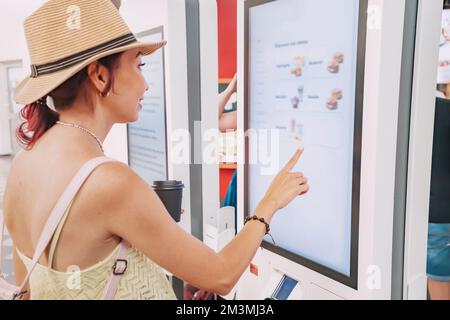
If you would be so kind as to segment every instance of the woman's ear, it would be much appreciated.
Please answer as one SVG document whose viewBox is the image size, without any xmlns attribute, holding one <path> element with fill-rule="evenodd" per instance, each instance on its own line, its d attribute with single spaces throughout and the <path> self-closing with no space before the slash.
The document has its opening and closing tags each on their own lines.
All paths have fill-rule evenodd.
<svg viewBox="0 0 450 320">
<path fill-rule="evenodd" d="M 103 93 L 108 86 L 109 82 L 111 81 L 110 77 L 110 73 L 108 69 L 103 65 L 97 61 L 94 62 L 88 65 L 87 70 L 87 74 L 89 79 L 94 87 L 97 91 L 99 93 Z"/>
</svg>

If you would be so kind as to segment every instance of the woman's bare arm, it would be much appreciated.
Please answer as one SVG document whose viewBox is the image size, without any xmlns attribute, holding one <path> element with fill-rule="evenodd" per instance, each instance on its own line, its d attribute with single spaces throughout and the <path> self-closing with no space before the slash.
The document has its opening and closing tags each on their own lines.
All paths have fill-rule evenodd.
<svg viewBox="0 0 450 320">
<path fill-rule="evenodd" d="M 98 194 L 104 208 L 104 218 L 105 228 L 111 233 L 125 239 L 134 247 L 143 253 L 163 268 L 196 287 L 221 294 L 226 294 L 232 289 L 253 258 L 265 234 L 265 226 L 257 221 L 248 223 L 233 241 L 218 254 L 200 241 L 180 228 L 173 220 L 152 188 L 124 164 L 116 163 L 104 164 L 98 169 L 96 181 L 103 181 L 102 186 L 106 183 L 109 187 Z M 284 206 L 286 202 L 307 191 L 306 178 L 283 170 L 283 176 L 275 179 L 276 185 L 267 193 L 272 196 L 262 201 L 254 213 L 270 222 L 273 215 L 278 208 Z M 294 165 L 300 156 L 299 154 Z"/>
</svg>

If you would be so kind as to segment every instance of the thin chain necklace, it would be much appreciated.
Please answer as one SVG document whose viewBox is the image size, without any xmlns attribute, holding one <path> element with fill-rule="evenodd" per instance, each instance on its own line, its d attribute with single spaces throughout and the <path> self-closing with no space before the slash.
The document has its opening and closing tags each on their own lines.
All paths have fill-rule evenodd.
<svg viewBox="0 0 450 320">
<path fill-rule="evenodd" d="M 104 151 L 102 143 L 98 137 L 91 131 L 88 129 L 83 127 L 76 124 L 61 122 L 63 121 L 57 121 L 56 123 L 63 126 L 76 128 L 81 130 L 93 137 L 97 142 L 99 145 L 101 149 L 102 153 L 104 153 Z"/>
</svg>

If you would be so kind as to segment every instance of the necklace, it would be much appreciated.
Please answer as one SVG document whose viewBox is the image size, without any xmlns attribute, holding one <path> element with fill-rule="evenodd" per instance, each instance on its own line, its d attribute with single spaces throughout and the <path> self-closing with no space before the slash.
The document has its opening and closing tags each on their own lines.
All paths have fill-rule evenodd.
<svg viewBox="0 0 450 320">
<path fill-rule="evenodd" d="M 76 124 L 61 122 L 62 121 L 57 121 L 56 123 L 63 126 L 76 128 L 81 130 L 93 137 L 96 140 L 100 147 L 102 152 L 104 153 L 104 151 L 102 143 L 98 137 L 91 131 L 88 129 L 83 127 Z"/>
</svg>

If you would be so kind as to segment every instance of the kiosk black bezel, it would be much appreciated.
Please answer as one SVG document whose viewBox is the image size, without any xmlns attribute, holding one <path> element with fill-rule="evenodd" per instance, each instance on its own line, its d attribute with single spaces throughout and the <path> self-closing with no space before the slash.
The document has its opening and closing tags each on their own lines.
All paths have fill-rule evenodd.
<svg viewBox="0 0 450 320">
<path fill-rule="evenodd" d="M 265 241 L 263 241 L 262 247 L 290 260 L 317 272 L 356 290 L 358 289 L 358 266 L 360 191 L 361 163 L 362 133 L 365 63 L 367 10 L 368 6 L 368 0 L 359 0 L 359 14 L 357 48 L 357 62 L 355 99 L 355 119 L 353 155 L 352 200 L 351 237 L 350 277 L 318 263 Z M 244 86 L 244 129 L 247 133 L 249 116 L 248 112 L 250 104 L 249 97 L 249 81 L 250 77 L 249 70 L 249 16 L 250 8 L 278 0 L 246 0 L 244 7 L 244 48 L 245 52 L 244 59 L 246 80 Z M 244 215 L 249 215 L 248 192 L 249 141 L 247 136 L 245 143 L 245 147 L 244 202 Z"/>
</svg>

